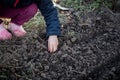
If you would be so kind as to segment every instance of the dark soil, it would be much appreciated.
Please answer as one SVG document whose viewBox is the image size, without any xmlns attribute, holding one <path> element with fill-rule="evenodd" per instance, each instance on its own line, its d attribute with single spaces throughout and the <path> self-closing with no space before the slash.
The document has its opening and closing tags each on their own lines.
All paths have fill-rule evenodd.
<svg viewBox="0 0 120 80">
<path fill-rule="evenodd" d="M 103 8 L 102 11 L 84 12 L 76 11 L 69 14 L 64 17 L 68 21 L 63 21 L 63 23 L 61 23 L 62 27 L 62 37 L 59 38 L 60 43 L 58 51 L 52 54 L 47 51 L 47 41 L 45 35 L 45 29 L 40 29 L 39 27 L 27 28 L 26 27 L 26 31 L 28 31 L 28 35 L 26 37 L 22 38 L 15 38 L 11 40 L 7 41 L 1 41 L 0 44 L 0 80 L 120 80 L 120 27 L 120 14 L 118 13 L 116 14 L 105 8 Z"/>
</svg>

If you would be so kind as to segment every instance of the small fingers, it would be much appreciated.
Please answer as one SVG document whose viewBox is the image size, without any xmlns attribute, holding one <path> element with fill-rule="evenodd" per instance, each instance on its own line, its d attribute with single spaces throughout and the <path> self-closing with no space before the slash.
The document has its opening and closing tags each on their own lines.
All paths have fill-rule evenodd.
<svg viewBox="0 0 120 80">
<path fill-rule="evenodd" d="M 48 44 L 48 51 L 51 53 L 56 51 L 57 49 L 58 44 Z"/>
<path fill-rule="evenodd" d="M 53 35 L 54 36 L 49 36 L 48 41 L 48 50 L 51 54 L 51 52 L 55 52 L 57 49 L 58 45 L 58 41 L 57 36 Z"/>
</svg>

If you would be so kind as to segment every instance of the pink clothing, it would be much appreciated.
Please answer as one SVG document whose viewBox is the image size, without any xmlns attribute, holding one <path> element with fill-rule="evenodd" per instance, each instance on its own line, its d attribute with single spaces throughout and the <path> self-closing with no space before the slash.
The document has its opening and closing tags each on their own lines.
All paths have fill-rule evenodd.
<svg viewBox="0 0 120 80">
<path fill-rule="evenodd" d="M 11 18 L 11 22 L 12 22 L 18 25 L 23 25 L 24 23 L 29 21 L 37 12 L 38 8 L 36 4 L 34 3 L 26 7 L 20 8 L 4 8 L 0 7 L 0 17 Z"/>
</svg>

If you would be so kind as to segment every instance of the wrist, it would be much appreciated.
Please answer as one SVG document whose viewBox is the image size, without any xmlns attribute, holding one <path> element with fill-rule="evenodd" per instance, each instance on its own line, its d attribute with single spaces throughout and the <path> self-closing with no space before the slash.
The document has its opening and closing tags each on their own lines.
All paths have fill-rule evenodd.
<svg viewBox="0 0 120 80">
<path fill-rule="evenodd" d="M 57 38 L 57 35 L 50 35 L 49 38 L 52 37 Z"/>
</svg>

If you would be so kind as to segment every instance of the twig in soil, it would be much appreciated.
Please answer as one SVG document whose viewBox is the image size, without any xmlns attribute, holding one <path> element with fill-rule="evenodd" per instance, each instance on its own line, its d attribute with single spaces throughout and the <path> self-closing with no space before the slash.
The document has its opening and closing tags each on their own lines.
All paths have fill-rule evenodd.
<svg viewBox="0 0 120 80">
<path fill-rule="evenodd" d="M 120 15 L 120 13 L 115 13 L 106 6 L 105 5 L 104 3 L 103 5 L 108 11 L 109 12 L 113 15 Z"/>
<path fill-rule="evenodd" d="M 40 45 L 41 47 L 45 49 L 47 49 L 47 47 L 45 45 L 41 44 Z"/>
<path fill-rule="evenodd" d="M 67 56 L 73 60 L 73 61 L 78 62 L 78 60 L 73 57 L 69 55 Z"/>
<path fill-rule="evenodd" d="M 7 69 L 13 68 L 16 69 L 22 69 L 24 67 L 22 66 L 18 67 L 12 66 L 4 66 L 0 65 L 0 69 L 4 68 Z"/>
<path fill-rule="evenodd" d="M 71 70 L 70 72 L 74 72 L 82 75 L 86 75 L 86 73 L 84 72 L 80 72 L 75 70 Z"/>
<path fill-rule="evenodd" d="M 15 76 L 19 78 L 22 78 L 26 80 L 33 80 L 27 77 L 22 76 L 16 73 L 14 73 Z"/>
<path fill-rule="evenodd" d="M 73 61 L 78 62 L 78 60 L 71 56 L 67 54 L 62 56 L 68 57 L 73 60 Z"/>
<path fill-rule="evenodd" d="M 54 7 L 56 7 L 61 10 L 68 11 L 71 9 L 69 8 L 64 7 L 59 4 L 58 4 L 53 0 Z"/>
</svg>

